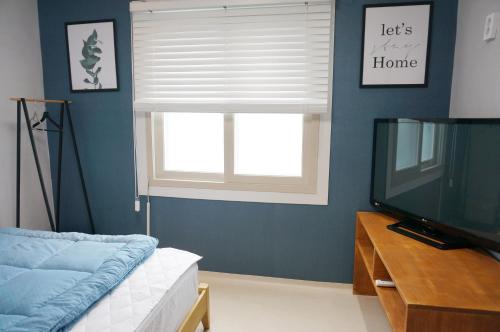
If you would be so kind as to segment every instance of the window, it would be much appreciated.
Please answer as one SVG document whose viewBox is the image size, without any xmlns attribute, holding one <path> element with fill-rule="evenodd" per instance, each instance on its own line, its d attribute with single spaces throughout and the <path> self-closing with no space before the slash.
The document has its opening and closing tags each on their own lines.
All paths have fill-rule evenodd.
<svg viewBox="0 0 500 332">
<path fill-rule="evenodd" d="M 420 128 L 418 122 L 408 122 L 400 122 L 397 127 L 396 164 L 395 171 L 400 171 L 406 169 L 417 166 L 418 164 L 418 157 L 420 132 Z"/>
<path fill-rule="evenodd" d="M 234 118 L 234 173 L 240 175 L 251 175 L 291 177 L 302 177 L 303 155 L 304 116 L 300 114 L 237 114 Z M 314 146 L 307 146 L 307 149 L 314 149 Z"/>
<path fill-rule="evenodd" d="M 443 174 L 442 165 L 442 161 L 444 157 L 444 152 L 445 126 L 434 123 L 417 121 L 408 119 L 402 119 L 395 125 L 390 128 L 388 148 L 390 152 L 387 171 L 388 175 L 387 199 L 406 191 L 413 189 L 436 179 Z"/>
<path fill-rule="evenodd" d="M 150 177 L 152 185 L 167 186 L 264 191 L 314 193 L 316 189 L 316 180 L 319 120 L 318 116 L 298 114 L 248 114 L 152 113 L 150 121 Z"/>
<path fill-rule="evenodd" d="M 443 125 L 438 125 L 434 123 L 414 121 L 410 120 L 400 120 L 397 126 L 397 136 L 395 170 L 398 171 L 410 170 L 416 168 L 420 171 L 424 171 L 437 165 L 440 161 L 442 136 L 444 129 Z"/>
<path fill-rule="evenodd" d="M 262 194 L 256 201 L 297 202 L 327 202 L 330 143 L 330 122 L 333 45 L 333 18 L 334 0 L 223 0 L 189 1 L 168 0 L 164 1 L 131 1 L 134 78 L 134 106 L 142 143 L 148 153 L 139 153 L 138 164 L 141 169 L 147 164 L 147 180 L 140 174 L 139 192 L 146 184 L 158 192 L 188 192 L 186 188 L 199 189 L 204 198 L 221 197 L 214 190 L 227 193 L 230 199 L 240 191 L 256 193 L 286 193 L 269 200 Z"/>
<path fill-rule="evenodd" d="M 215 175 L 224 173 L 224 118 L 222 114 L 177 113 L 161 113 L 154 116 L 158 118 L 156 127 L 157 137 L 155 143 L 158 147 L 155 154 L 158 158 L 159 164 L 159 170 L 172 173 L 179 172 L 199 173 L 208 175 L 211 174 Z M 169 177 L 166 174 L 162 177 Z"/>
<path fill-rule="evenodd" d="M 433 160 L 435 157 L 436 152 L 435 141 L 436 125 L 433 123 L 423 123 L 422 128 L 422 139 L 421 158 L 421 162 L 427 162 Z"/>
</svg>

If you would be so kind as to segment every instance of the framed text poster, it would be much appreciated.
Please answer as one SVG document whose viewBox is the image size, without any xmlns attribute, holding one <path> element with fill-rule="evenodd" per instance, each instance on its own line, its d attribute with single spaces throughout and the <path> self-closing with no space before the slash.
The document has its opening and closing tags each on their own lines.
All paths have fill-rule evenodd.
<svg viewBox="0 0 500 332">
<path fill-rule="evenodd" d="M 415 3 L 400 3 L 369 5 L 364 5 L 361 69 L 360 87 L 427 87 L 428 65 L 430 53 L 430 43 L 432 12 L 432 2 L 417 2 Z"/>
</svg>

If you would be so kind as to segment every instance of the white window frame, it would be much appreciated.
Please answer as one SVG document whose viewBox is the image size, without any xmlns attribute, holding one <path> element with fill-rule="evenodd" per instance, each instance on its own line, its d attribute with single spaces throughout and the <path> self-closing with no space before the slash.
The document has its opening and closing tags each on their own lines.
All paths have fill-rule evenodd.
<svg viewBox="0 0 500 332">
<path fill-rule="evenodd" d="M 212 200 L 237 201 L 269 203 L 299 204 L 314 205 L 328 205 L 329 197 L 329 180 L 330 166 L 332 102 L 333 78 L 334 40 L 335 10 L 335 0 L 332 0 L 331 19 L 329 76 L 328 103 L 328 112 L 318 115 L 314 115 L 318 118 L 317 141 L 317 162 L 315 166 L 316 180 L 313 184 L 315 190 L 309 193 L 247 190 L 205 188 L 184 186 L 160 186 L 150 179 L 148 142 L 149 136 L 148 124 L 149 114 L 145 112 L 134 112 L 134 121 L 135 131 L 137 183 L 138 195 L 145 195 L 165 197 Z"/>
<path fill-rule="evenodd" d="M 328 192 L 330 160 L 331 114 L 320 115 L 318 122 L 318 144 L 315 188 L 315 192 L 308 193 L 256 191 L 252 190 L 218 189 L 208 186 L 201 188 L 193 186 L 160 186 L 154 181 L 150 181 L 149 172 L 149 162 L 148 139 L 150 138 L 148 129 L 149 117 L 148 113 L 136 113 L 137 154 L 138 190 L 140 195 L 148 195 L 155 196 L 200 199 L 255 202 L 297 204 L 324 205 L 328 205 Z"/>
</svg>

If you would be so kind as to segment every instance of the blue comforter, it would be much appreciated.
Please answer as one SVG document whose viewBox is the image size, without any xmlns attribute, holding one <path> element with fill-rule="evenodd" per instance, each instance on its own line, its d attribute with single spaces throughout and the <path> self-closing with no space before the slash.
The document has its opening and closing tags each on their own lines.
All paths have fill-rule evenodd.
<svg viewBox="0 0 500 332">
<path fill-rule="evenodd" d="M 56 331 L 66 329 L 93 304 L 122 281 L 131 270 L 152 254 L 158 242 L 155 238 L 142 235 L 110 236 L 75 233 L 57 233 L 7 228 L 2 228 L 0 232 L 0 331 Z"/>
</svg>

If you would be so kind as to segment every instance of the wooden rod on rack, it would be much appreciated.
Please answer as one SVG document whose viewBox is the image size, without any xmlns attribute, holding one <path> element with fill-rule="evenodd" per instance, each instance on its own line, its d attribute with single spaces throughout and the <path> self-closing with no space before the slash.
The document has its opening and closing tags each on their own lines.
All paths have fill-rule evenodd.
<svg viewBox="0 0 500 332">
<path fill-rule="evenodd" d="M 63 100 L 50 100 L 31 98 L 25 98 L 26 103 L 27 102 L 34 103 L 52 103 L 63 104 L 66 102 Z M 19 97 L 10 97 L 9 99 L 12 101 L 19 101 L 23 98 Z M 71 101 L 68 101 L 68 103 L 71 103 Z"/>
</svg>

